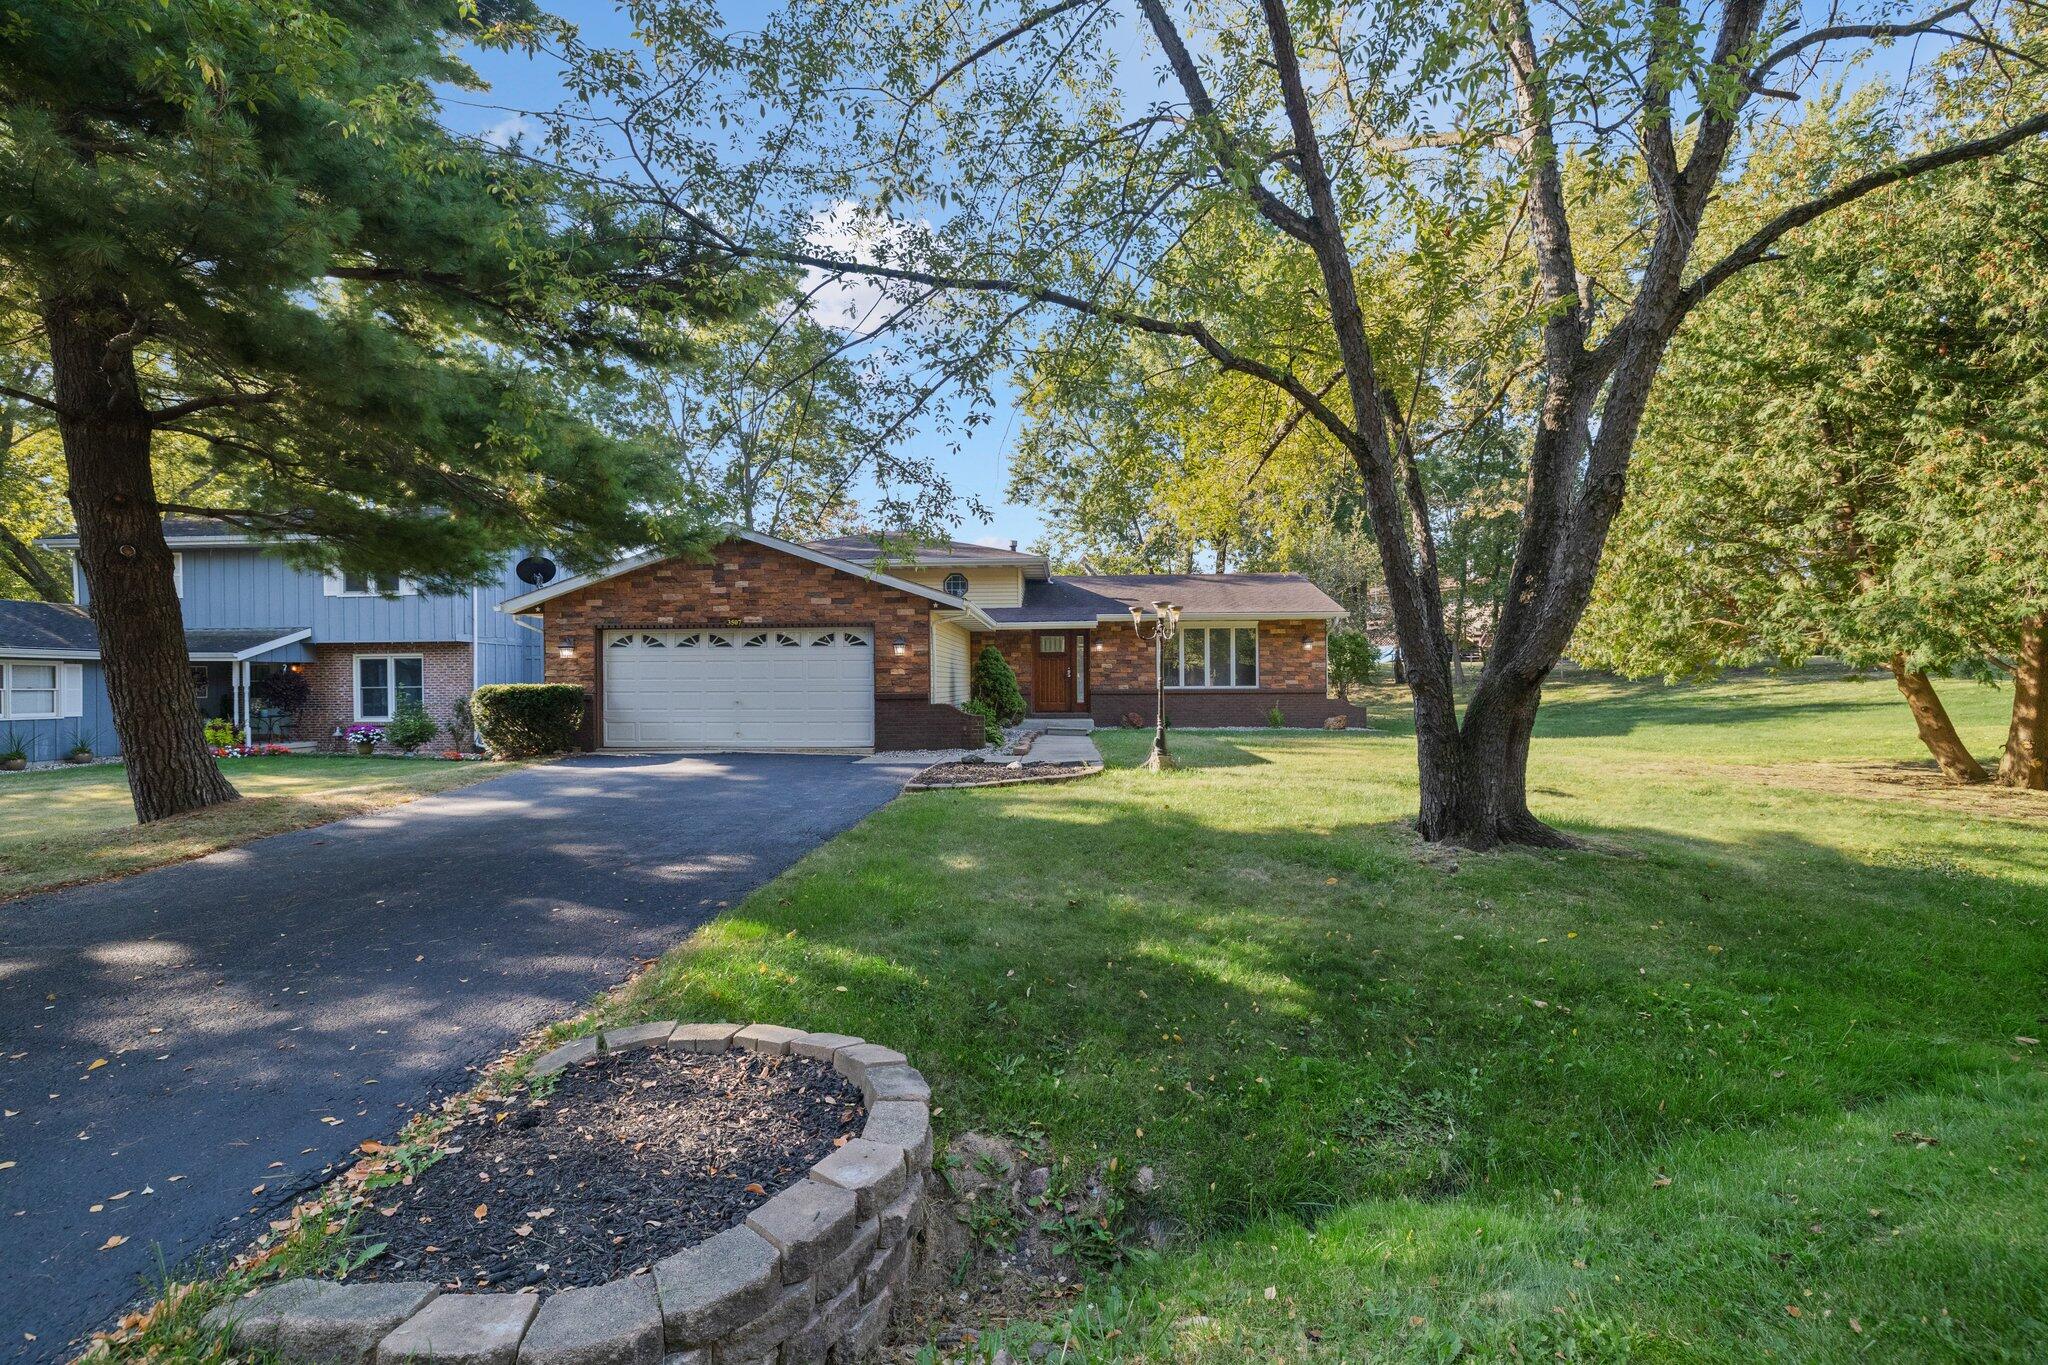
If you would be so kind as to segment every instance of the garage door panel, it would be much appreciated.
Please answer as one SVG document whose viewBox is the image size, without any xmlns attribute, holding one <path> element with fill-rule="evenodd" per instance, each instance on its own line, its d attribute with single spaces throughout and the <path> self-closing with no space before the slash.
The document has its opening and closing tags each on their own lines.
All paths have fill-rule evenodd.
<svg viewBox="0 0 2048 1365">
<path fill-rule="evenodd" d="M 635 631 L 608 634 L 605 641 L 604 742 L 608 747 L 717 748 L 869 747 L 873 744 L 874 666 L 872 633 L 860 628 L 810 627 L 760 630 Z"/>
</svg>

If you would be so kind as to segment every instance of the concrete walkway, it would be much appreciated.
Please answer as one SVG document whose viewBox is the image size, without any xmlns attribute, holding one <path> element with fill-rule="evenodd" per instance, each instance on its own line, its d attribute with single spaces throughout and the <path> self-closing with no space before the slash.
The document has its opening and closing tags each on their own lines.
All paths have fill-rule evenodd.
<svg viewBox="0 0 2048 1365">
<path fill-rule="evenodd" d="M 1044 733 L 1035 740 L 1029 753 L 1021 760 L 1026 766 L 1045 763 L 1103 763 L 1102 755 L 1090 736 L 1082 734 Z"/>
<path fill-rule="evenodd" d="M 842 755 L 593 756 L 534 768 L 388 810 L 273 838 L 122 880 L 0 904 L 0 1244 L 0 1362 L 69 1360 L 83 1334 L 109 1324 L 165 1266 L 179 1278 L 248 1242 L 369 1138 L 384 1138 L 540 1024 L 567 1015 L 824 841 L 894 797 L 920 765 L 862 764 Z"/>
</svg>

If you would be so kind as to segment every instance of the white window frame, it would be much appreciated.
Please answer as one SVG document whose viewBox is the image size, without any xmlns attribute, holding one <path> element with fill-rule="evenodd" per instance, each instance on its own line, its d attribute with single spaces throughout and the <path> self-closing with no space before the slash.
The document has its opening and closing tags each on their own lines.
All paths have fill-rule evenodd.
<svg viewBox="0 0 2048 1365">
<path fill-rule="evenodd" d="M 426 673 L 423 655 L 409 652 L 356 654 L 352 656 L 351 669 L 352 707 L 355 723 L 388 723 L 394 720 L 400 704 L 395 673 L 396 661 L 413 660 L 419 662 L 421 670 L 421 706 L 425 706 L 426 690 Z M 382 661 L 386 669 L 387 715 L 366 715 L 363 703 L 361 665 L 366 660 Z"/>
<path fill-rule="evenodd" d="M 173 561 L 173 571 L 174 595 L 182 601 L 183 596 L 184 580 L 184 560 L 182 552 L 174 551 L 172 555 Z"/>
<path fill-rule="evenodd" d="M 941 590 L 955 597 L 965 598 L 972 587 L 971 580 L 962 571 L 954 570 L 947 573 L 941 583 Z M 959 578 L 961 586 L 957 591 L 951 586 L 954 578 Z"/>
<path fill-rule="evenodd" d="M 62 717 L 63 669 L 59 661 L 24 660 L 0 664 L 0 715 L 10 720 L 54 720 Z M 14 706 L 15 671 L 20 668 L 49 668 L 51 677 L 49 691 L 51 695 L 50 710 L 46 712 L 31 712 L 17 711 Z M 46 690 L 41 687 L 21 690 Z"/>
<path fill-rule="evenodd" d="M 1259 675 L 1261 668 L 1258 625 L 1254 623 L 1230 622 L 1201 622 L 1185 624 L 1175 638 L 1176 652 L 1169 664 L 1167 687 L 1171 690 L 1194 691 L 1253 691 L 1259 688 Z M 1235 635 L 1232 636 L 1230 655 L 1232 662 L 1233 682 L 1220 684 L 1213 681 L 1213 668 L 1207 667 L 1210 638 L 1206 631 L 1250 631 L 1253 642 L 1253 678 L 1248 682 L 1235 680 Z M 1190 634 L 1204 631 L 1205 681 L 1197 684 L 1186 683 L 1185 655 Z"/>
<path fill-rule="evenodd" d="M 380 598 L 387 599 L 417 595 L 417 586 L 402 575 L 396 577 L 396 586 L 387 591 L 377 585 L 383 580 L 377 575 L 364 570 L 363 577 L 368 587 L 364 590 L 354 590 L 346 587 L 347 571 L 336 569 L 328 574 L 326 582 L 326 595 L 332 597 L 362 599 Z"/>
</svg>

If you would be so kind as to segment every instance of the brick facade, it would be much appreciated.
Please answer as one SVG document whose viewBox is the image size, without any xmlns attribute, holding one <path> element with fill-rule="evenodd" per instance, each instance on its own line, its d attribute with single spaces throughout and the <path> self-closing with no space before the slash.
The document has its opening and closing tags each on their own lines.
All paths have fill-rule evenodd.
<svg viewBox="0 0 2048 1365">
<path fill-rule="evenodd" d="M 420 656 L 423 662 L 424 708 L 444 729 L 432 744 L 437 747 L 458 742 L 453 735 L 453 705 L 472 691 L 473 669 L 471 646 L 466 642 L 428 643 L 360 643 L 316 645 L 306 671 L 312 690 L 307 706 L 300 716 L 297 731 L 301 738 L 325 742 L 331 740 L 335 730 L 354 723 L 354 660 L 357 655 Z M 466 747 L 469 738 L 464 734 L 459 741 Z"/>
<path fill-rule="evenodd" d="M 1353 724 L 1363 724 L 1364 712 L 1327 695 L 1327 624 L 1320 619 L 1264 621 L 1258 624 L 1260 685 L 1253 689 L 1167 689 L 1167 712 L 1170 723 L 1188 726 L 1267 725 L 1271 710 L 1278 708 L 1286 726 L 1314 728 L 1340 714 Z M 1140 641 L 1129 624 L 1100 624 L 1091 631 L 1088 658 L 1088 713 L 1098 726 L 1121 725 L 1127 714 L 1137 714 L 1147 725 L 1154 723 L 1155 652 L 1152 643 Z M 1034 632 L 976 633 L 971 646 L 977 655 L 986 644 L 995 643 L 1017 674 L 1029 707 L 1032 703 Z"/>
<path fill-rule="evenodd" d="M 779 551 L 740 540 L 719 545 L 704 564 L 673 557 L 542 603 L 545 626 L 544 680 L 581 686 L 591 698 L 583 738 L 588 748 L 599 744 L 602 709 L 601 635 L 606 630 L 756 626 L 858 626 L 872 631 L 875 647 L 876 745 L 882 749 L 963 747 L 979 743 L 979 723 L 957 709 L 930 702 L 931 601 Z"/>
</svg>

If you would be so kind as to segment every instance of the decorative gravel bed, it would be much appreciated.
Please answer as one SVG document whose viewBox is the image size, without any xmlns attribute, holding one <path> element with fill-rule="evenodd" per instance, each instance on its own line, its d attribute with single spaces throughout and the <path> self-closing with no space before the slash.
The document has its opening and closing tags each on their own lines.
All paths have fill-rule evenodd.
<svg viewBox="0 0 2048 1365">
<path fill-rule="evenodd" d="M 937 764 L 924 770 L 908 785 L 911 790 L 959 787 L 1003 786 L 1022 782 L 1063 780 L 1087 775 L 1100 770 L 1101 764 L 1085 762 L 1047 762 L 1008 764 L 995 762 L 969 763 L 954 762 Z"/>
<path fill-rule="evenodd" d="M 364 1233 L 387 1248 L 356 1275 L 357 1279 L 428 1280 L 447 1289 L 571 1288 L 601 1284 L 733 1227 L 856 1133 L 864 1113 L 859 1090 L 820 1060 L 742 1052 L 708 1054 L 644 1048 L 597 1056 L 563 1071 L 551 1093 L 475 1110 L 445 1136 L 446 1157 L 378 1205 Z"/>
</svg>

